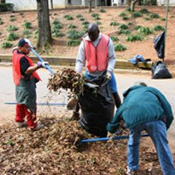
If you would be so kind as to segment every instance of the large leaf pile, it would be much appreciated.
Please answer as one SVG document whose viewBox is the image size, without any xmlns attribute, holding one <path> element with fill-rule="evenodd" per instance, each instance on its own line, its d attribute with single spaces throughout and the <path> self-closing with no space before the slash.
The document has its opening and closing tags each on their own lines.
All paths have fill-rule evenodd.
<svg viewBox="0 0 175 175">
<path fill-rule="evenodd" d="M 79 140 L 90 137 L 91 136 L 79 127 L 77 121 L 73 121 L 67 118 L 50 118 L 48 117 L 41 120 L 45 127 L 40 130 L 33 132 L 25 128 L 17 129 L 14 124 L 8 124 L 0 127 L 0 175 L 21 175 L 19 174 L 27 175 L 98 175 L 109 175 L 125 174 L 126 170 L 126 154 L 127 140 L 119 140 L 111 142 L 99 142 L 79 144 Z M 160 167 L 157 158 L 156 153 L 148 146 L 141 147 L 140 166 L 140 175 L 146 175 L 149 173 L 156 175 L 161 173 Z M 144 138 L 145 143 L 149 138 Z M 123 135 L 127 135 L 125 131 Z"/>
</svg>

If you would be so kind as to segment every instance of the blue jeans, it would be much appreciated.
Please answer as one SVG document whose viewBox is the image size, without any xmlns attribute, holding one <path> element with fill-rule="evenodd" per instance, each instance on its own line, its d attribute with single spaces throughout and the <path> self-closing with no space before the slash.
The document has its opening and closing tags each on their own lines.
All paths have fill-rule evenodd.
<svg viewBox="0 0 175 175">
<path fill-rule="evenodd" d="M 164 122 L 162 121 L 151 121 L 153 122 L 149 122 L 141 124 L 136 126 L 132 129 L 130 129 L 130 133 L 128 143 L 128 157 L 127 164 L 129 169 L 132 170 L 137 170 L 139 166 L 139 154 L 140 136 L 142 131 L 145 130 L 147 131 L 151 138 L 155 146 L 157 153 L 160 165 L 163 172 L 163 175 L 175 175 L 175 169 L 173 165 L 173 160 L 168 144 L 167 136 L 166 131 L 166 126 Z"/>
<path fill-rule="evenodd" d="M 109 81 L 109 86 L 111 90 L 112 93 L 114 93 L 118 92 L 117 87 L 117 85 L 115 77 L 113 72 L 110 72 L 111 76 L 111 79 Z M 95 78 L 96 77 L 94 77 L 90 75 L 89 75 L 88 71 L 85 71 L 85 77 L 91 80 Z"/>
</svg>

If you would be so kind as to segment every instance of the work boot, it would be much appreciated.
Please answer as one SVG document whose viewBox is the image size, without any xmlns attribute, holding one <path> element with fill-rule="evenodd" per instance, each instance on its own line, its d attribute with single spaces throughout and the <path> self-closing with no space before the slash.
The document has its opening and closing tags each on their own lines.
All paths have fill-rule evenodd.
<svg viewBox="0 0 175 175">
<path fill-rule="evenodd" d="M 31 129 L 32 131 L 36 131 L 42 129 L 40 128 L 44 128 L 42 127 L 45 125 L 41 124 L 38 120 L 37 125 L 36 127 Z"/>
<path fill-rule="evenodd" d="M 23 122 L 15 122 L 15 123 L 18 129 L 19 128 L 26 127 L 27 126 L 27 122 L 25 121 Z"/>
</svg>

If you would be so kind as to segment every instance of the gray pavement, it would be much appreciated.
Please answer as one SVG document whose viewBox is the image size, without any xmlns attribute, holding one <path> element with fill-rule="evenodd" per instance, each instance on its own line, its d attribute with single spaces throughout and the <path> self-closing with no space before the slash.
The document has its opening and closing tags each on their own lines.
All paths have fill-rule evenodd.
<svg viewBox="0 0 175 175">
<path fill-rule="evenodd" d="M 116 69 L 115 73 L 118 85 L 118 91 L 122 98 L 122 92 L 126 90 L 126 89 L 134 84 L 134 82 L 139 81 L 144 81 L 148 85 L 154 87 L 158 89 L 165 95 L 172 106 L 173 112 L 175 115 L 175 79 L 169 79 L 155 80 L 151 79 L 151 74 L 149 73 L 141 72 L 136 74 L 131 71 L 130 73 L 130 71 L 123 73 L 123 71 L 117 70 Z M 15 102 L 15 87 L 12 80 L 12 71 L 10 66 L 4 67 L 5 66 L 0 66 L 0 92 L 1 96 L 0 101 L 0 125 L 1 125 L 6 122 L 13 122 L 15 113 L 15 105 L 7 105 L 3 103 L 7 102 Z M 59 93 L 50 94 L 47 88 L 47 83 L 50 76 L 48 71 L 44 69 L 40 70 L 38 70 L 39 75 L 40 74 L 42 81 L 37 84 L 37 92 L 38 98 L 37 102 L 48 103 L 46 102 L 53 103 L 67 103 L 68 99 L 67 96 L 67 92 L 62 92 L 64 93 L 58 94 Z M 64 111 L 68 116 L 70 113 L 70 111 L 67 111 L 65 106 L 61 105 L 51 107 L 47 106 L 38 106 L 38 115 L 46 115 L 44 116 L 51 115 L 59 115 Z M 174 141 L 175 133 L 175 119 L 168 132 L 169 143 L 171 148 L 171 152 L 175 153 L 175 139 Z M 56 71 L 56 68 L 53 70 Z"/>
</svg>

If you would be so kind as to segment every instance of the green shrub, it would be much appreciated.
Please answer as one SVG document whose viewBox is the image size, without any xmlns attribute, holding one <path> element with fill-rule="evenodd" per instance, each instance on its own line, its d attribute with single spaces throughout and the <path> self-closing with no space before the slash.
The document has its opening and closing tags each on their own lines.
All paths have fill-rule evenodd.
<svg viewBox="0 0 175 175">
<path fill-rule="evenodd" d="M 129 30 L 125 30 L 121 29 L 118 33 L 120 35 L 129 35 L 131 32 Z"/>
<path fill-rule="evenodd" d="M 23 32 L 24 35 L 31 35 L 32 33 L 31 29 L 25 29 Z"/>
<path fill-rule="evenodd" d="M 80 21 L 84 21 L 86 20 L 82 17 L 81 16 Z"/>
<path fill-rule="evenodd" d="M 99 14 L 97 13 L 92 13 L 91 15 L 93 18 L 98 17 L 99 17 Z"/>
<path fill-rule="evenodd" d="M 111 21 L 110 26 L 118 26 L 121 25 L 117 22 L 112 22 Z"/>
<path fill-rule="evenodd" d="M 59 31 L 59 29 L 63 28 L 63 25 L 61 24 L 56 24 L 52 26 L 52 31 L 54 32 L 55 31 Z"/>
<path fill-rule="evenodd" d="M 151 13 L 146 9 L 142 9 L 140 11 L 142 14 L 146 14 Z"/>
<path fill-rule="evenodd" d="M 83 25 L 88 25 L 90 23 L 87 21 L 82 22 Z"/>
<path fill-rule="evenodd" d="M 116 36 L 111 36 L 112 41 L 115 42 L 119 41 L 119 38 Z"/>
<path fill-rule="evenodd" d="M 71 23 L 68 27 L 68 29 L 72 29 L 77 28 L 77 26 L 72 24 Z"/>
<path fill-rule="evenodd" d="M 32 27 L 31 26 L 31 22 L 26 21 L 26 22 L 23 23 L 24 28 L 27 29 L 31 29 Z"/>
<path fill-rule="evenodd" d="M 97 25 L 101 25 L 101 22 L 97 21 L 96 20 Z"/>
<path fill-rule="evenodd" d="M 164 31 L 164 27 L 160 25 L 156 25 L 153 29 L 156 31 Z"/>
<path fill-rule="evenodd" d="M 94 20 L 98 20 L 102 19 L 98 16 L 97 16 L 92 19 Z"/>
<path fill-rule="evenodd" d="M 78 39 L 84 35 L 84 32 L 80 32 L 76 30 L 71 30 L 69 31 L 68 32 L 68 36 L 67 37 L 72 40 L 74 40 Z"/>
<path fill-rule="evenodd" d="M 77 19 L 78 18 L 84 17 L 80 14 L 76 15 Z"/>
<path fill-rule="evenodd" d="M 139 41 L 143 40 L 143 37 L 140 35 L 129 35 L 126 40 L 129 41 L 134 42 L 135 41 Z"/>
<path fill-rule="evenodd" d="M 68 20 L 73 20 L 73 17 L 72 16 L 68 14 L 69 15 L 65 15 L 64 18 Z"/>
<path fill-rule="evenodd" d="M 7 28 L 7 30 L 8 32 L 17 31 L 18 29 L 19 28 L 13 25 L 9 25 Z"/>
<path fill-rule="evenodd" d="M 124 12 L 122 12 L 118 15 L 121 17 L 124 17 L 128 15 Z"/>
<path fill-rule="evenodd" d="M 80 44 L 80 40 L 71 40 L 67 41 L 67 44 L 65 45 L 70 46 L 76 46 Z"/>
<path fill-rule="evenodd" d="M 101 8 L 100 11 L 101 13 L 105 13 L 107 11 L 105 9 Z"/>
<path fill-rule="evenodd" d="M 60 22 L 58 19 L 54 19 L 54 22 L 53 20 L 52 25 L 56 25 L 61 23 Z"/>
<path fill-rule="evenodd" d="M 132 15 L 133 19 L 134 18 L 142 17 L 142 13 L 140 12 L 133 12 Z"/>
<path fill-rule="evenodd" d="M 153 33 L 153 31 L 148 27 L 140 27 L 138 30 L 139 33 L 144 35 L 148 35 Z"/>
<path fill-rule="evenodd" d="M 10 11 L 14 12 L 13 11 L 14 4 L 10 3 L 0 3 L 0 12 Z"/>
<path fill-rule="evenodd" d="M 8 34 L 6 39 L 9 41 L 13 41 L 18 39 L 19 38 L 18 35 L 13 32 L 12 32 Z"/>
<path fill-rule="evenodd" d="M 124 51 L 128 48 L 123 45 L 119 44 L 114 46 L 116 52 L 117 51 Z"/>
<path fill-rule="evenodd" d="M 84 25 L 83 26 L 83 31 L 86 32 L 88 31 L 88 24 Z"/>
<path fill-rule="evenodd" d="M 55 32 L 51 35 L 54 37 L 61 37 L 65 36 L 65 34 L 58 31 L 56 32 Z"/>
<path fill-rule="evenodd" d="M 119 29 L 121 29 L 125 30 L 129 28 L 128 25 L 124 24 L 121 24 L 119 27 Z"/>
<path fill-rule="evenodd" d="M 146 21 L 152 20 L 148 17 L 145 17 L 143 19 Z"/>
<path fill-rule="evenodd" d="M 154 18 L 158 19 L 156 18 L 160 18 L 158 14 L 154 13 L 150 15 L 150 19 L 151 17 L 152 19 Z"/>
<path fill-rule="evenodd" d="M 163 21 L 167 20 L 165 18 L 161 18 L 162 22 Z"/>
<path fill-rule="evenodd" d="M 12 43 L 8 42 L 3 42 L 1 45 L 2 48 L 10 48 L 14 45 Z"/>
<path fill-rule="evenodd" d="M 128 25 L 133 25 L 133 23 L 131 22 L 129 22 Z"/>
<path fill-rule="evenodd" d="M 129 17 L 126 16 L 121 19 L 125 20 L 129 20 Z"/>
<path fill-rule="evenodd" d="M 133 28 L 136 30 L 137 30 L 143 26 L 138 25 Z"/>
</svg>

